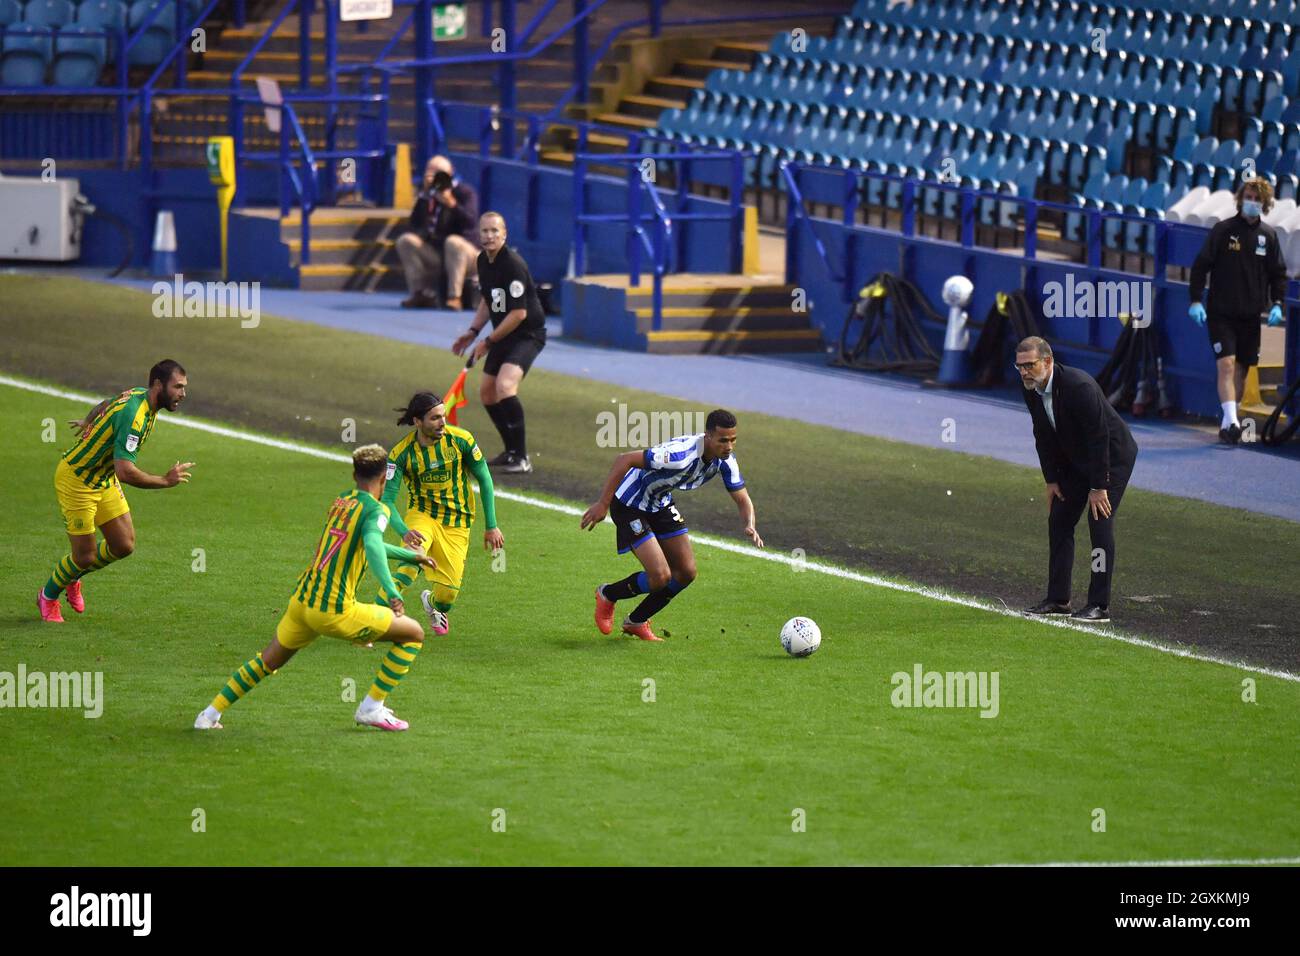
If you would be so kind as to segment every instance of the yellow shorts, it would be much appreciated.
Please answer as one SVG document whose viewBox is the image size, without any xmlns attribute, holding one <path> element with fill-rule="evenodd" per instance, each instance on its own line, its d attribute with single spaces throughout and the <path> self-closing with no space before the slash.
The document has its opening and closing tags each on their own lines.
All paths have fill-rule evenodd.
<svg viewBox="0 0 1300 956">
<path fill-rule="evenodd" d="M 461 527 L 449 527 L 421 512 L 412 511 L 405 514 L 405 521 L 409 529 L 418 531 L 423 535 L 425 551 L 438 563 L 436 571 L 425 567 L 425 574 L 431 582 L 443 585 L 453 590 L 459 590 L 462 582 L 471 528 Z"/>
<path fill-rule="evenodd" d="M 116 477 L 105 488 L 89 488 L 79 479 L 65 460 L 60 459 L 55 473 L 54 484 L 59 505 L 64 517 L 67 532 L 72 535 L 94 534 L 96 528 L 130 511 L 124 492 Z"/>
<path fill-rule="evenodd" d="M 353 603 L 340 613 L 320 611 L 292 597 L 289 601 L 289 605 L 277 626 L 276 637 L 282 647 L 295 650 L 306 646 L 322 635 L 358 643 L 366 643 L 386 634 L 394 621 L 394 613 L 389 607 L 373 604 Z"/>
</svg>

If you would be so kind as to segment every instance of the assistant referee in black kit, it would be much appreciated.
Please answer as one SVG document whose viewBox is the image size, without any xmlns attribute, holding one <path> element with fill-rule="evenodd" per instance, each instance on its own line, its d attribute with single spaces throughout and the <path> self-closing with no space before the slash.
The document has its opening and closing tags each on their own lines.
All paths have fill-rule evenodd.
<svg viewBox="0 0 1300 956">
<path fill-rule="evenodd" d="M 505 473 L 526 473 L 534 470 L 526 450 L 524 411 L 517 393 L 521 381 L 545 345 L 546 333 L 544 313 L 526 262 L 516 251 L 506 246 L 507 230 L 503 215 L 487 211 L 479 219 L 480 253 L 476 259 L 482 297 L 470 328 L 453 342 L 452 351 L 459 356 L 472 343 L 490 319 L 493 329 L 474 349 L 475 361 L 487 355 L 480 384 L 480 398 L 505 444 L 505 451 L 487 463 Z"/>
</svg>

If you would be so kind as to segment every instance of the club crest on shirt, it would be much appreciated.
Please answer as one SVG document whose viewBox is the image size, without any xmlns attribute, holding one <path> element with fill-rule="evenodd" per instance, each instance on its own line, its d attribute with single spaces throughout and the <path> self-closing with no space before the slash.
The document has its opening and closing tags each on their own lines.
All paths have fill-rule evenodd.
<svg viewBox="0 0 1300 956">
<path fill-rule="evenodd" d="M 1257 236 L 1257 242 L 1256 255 L 1262 256 L 1266 254 L 1267 241 L 1267 237 L 1263 235 Z"/>
<path fill-rule="evenodd" d="M 630 528 L 634 534 L 639 534 L 643 532 L 644 528 L 643 522 L 639 519 L 634 519 L 630 524 Z"/>
<path fill-rule="evenodd" d="M 518 280 L 513 280 L 509 287 L 510 297 L 517 298 L 523 295 L 524 289 L 523 283 Z"/>
</svg>

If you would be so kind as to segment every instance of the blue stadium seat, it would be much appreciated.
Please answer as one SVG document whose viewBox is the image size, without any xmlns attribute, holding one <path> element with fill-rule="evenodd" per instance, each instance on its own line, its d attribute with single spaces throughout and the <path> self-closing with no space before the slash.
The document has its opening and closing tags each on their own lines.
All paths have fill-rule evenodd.
<svg viewBox="0 0 1300 956">
<path fill-rule="evenodd" d="M 72 22 L 75 16 L 75 9 L 70 0 L 29 0 L 24 9 L 23 19 L 26 23 L 36 26 L 44 26 L 56 29 Z"/>
<path fill-rule="evenodd" d="M 15 0 L 0 0 L 0 27 L 5 27 L 22 21 L 22 6 Z"/>
<path fill-rule="evenodd" d="M 96 85 L 107 58 L 108 42 L 106 38 L 87 34 L 87 27 L 66 27 L 57 34 L 55 45 L 51 85 L 66 87 L 87 87 Z"/>
<path fill-rule="evenodd" d="M 88 29 L 99 29 L 114 30 L 125 27 L 127 15 L 125 5 L 117 0 L 83 0 L 77 9 L 77 24 Z"/>
<path fill-rule="evenodd" d="M 0 52 L 0 85 L 11 86 L 39 86 L 44 84 L 45 74 L 53 55 L 52 32 L 49 28 L 23 23 L 7 27 L 3 40 L 3 48 Z"/>
<path fill-rule="evenodd" d="M 162 10 L 153 20 L 143 34 L 136 39 L 128 54 L 129 62 L 133 65 L 155 66 L 161 62 L 173 45 L 174 20 L 169 23 L 166 10 Z M 136 0 L 129 8 L 128 25 L 133 36 L 148 16 L 154 5 L 155 0 Z"/>
</svg>

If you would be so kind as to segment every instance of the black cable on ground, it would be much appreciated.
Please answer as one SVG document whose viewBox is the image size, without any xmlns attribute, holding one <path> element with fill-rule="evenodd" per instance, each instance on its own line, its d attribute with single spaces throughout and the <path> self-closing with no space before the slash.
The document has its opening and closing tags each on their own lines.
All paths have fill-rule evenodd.
<svg viewBox="0 0 1300 956">
<path fill-rule="evenodd" d="M 122 219 L 96 206 L 90 214 L 104 219 L 116 227 L 123 237 L 126 247 L 124 256 L 115 270 L 109 274 L 109 278 L 117 277 L 131 262 L 134 255 L 134 246 L 132 234 L 128 225 Z"/>
<path fill-rule="evenodd" d="M 1103 368 L 1094 376 L 1110 404 L 1118 410 L 1129 408 L 1136 396 L 1138 374 L 1145 342 L 1139 340 L 1139 333 L 1145 330 L 1137 329 L 1132 321 L 1126 323 L 1109 359 Z"/>
<path fill-rule="evenodd" d="M 1009 332 L 1016 344 L 1028 337 L 1041 335 L 1033 310 L 1027 297 L 1021 289 L 1010 293 L 998 292 L 986 318 L 972 353 L 973 385 L 979 387 L 997 387 L 1005 384 L 1006 360 L 1006 345 Z"/>
<path fill-rule="evenodd" d="M 907 280 L 889 273 L 879 273 L 862 289 L 847 318 L 842 332 L 838 357 L 834 364 L 873 371 L 895 371 L 924 376 L 936 374 L 942 357 L 925 336 L 918 313 L 923 313 L 938 322 L 946 322 L 945 318 L 937 313 L 919 290 Z M 878 346 L 877 358 L 870 357 L 871 350 Z"/>
<path fill-rule="evenodd" d="M 1281 397 L 1276 407 L 1262 427 L 1260 438 L 1265 445 L 1272 446 L 1279 446 L 1290 440 L 1300 428 L 1300 414 L 1291 415 L 1285 428 L 1279 431 L 1278 427 L 1283 410 L 1295 399 L 1300 391 L 1300 378 L 1291 385 L 1285 396 Z"/>
</svg>

